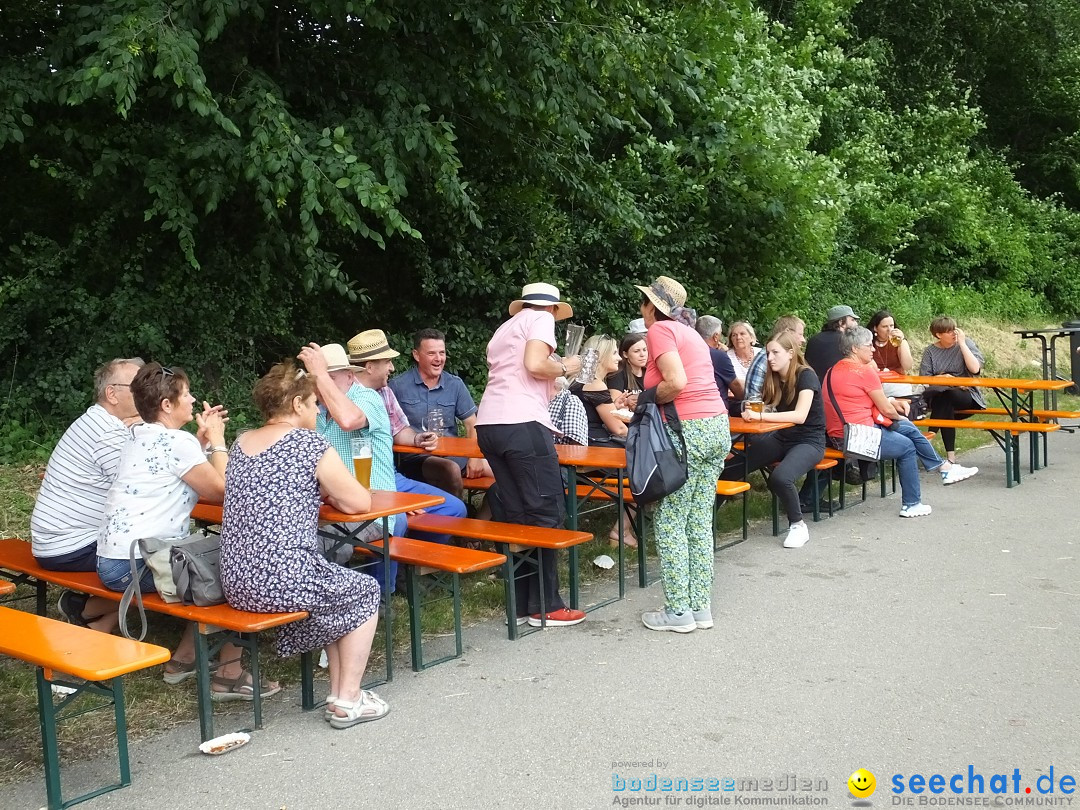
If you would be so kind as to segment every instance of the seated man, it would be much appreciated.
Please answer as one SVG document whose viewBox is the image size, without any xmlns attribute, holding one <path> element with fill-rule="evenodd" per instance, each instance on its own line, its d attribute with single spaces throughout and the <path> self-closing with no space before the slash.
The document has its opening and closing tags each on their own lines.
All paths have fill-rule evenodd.
<svg viewBox="0 0 1080 810">
<path fill-rule="evenodd" d="M 51 455 L 31 518 L 32 553 L 40 566 L 52 571 L 96 571 L 98 535 L 102 524 L 106 496 L 116 476 L 121 450 L 128 437 L 127 425 L 140 420 L 130 390 L 132 379 L 144 363 L 140 358 L 112 360 L 95 371 L 96 402 L 66 430 Z M 119 623 L 115 602 L 70 591 L 63 591 L 58 602 L 59 612 L 71 623 L 111 633 Z"/>
<path fill-rule="evenodd" d="M 729 414 L 735 415 L 741 412 L 739 406 L 744 396 L 744 383 L 738 379 L 732 362 L 726 351 L 721 349 L 723 342 L 722 321 L 714 316 L 704 315 L 695 320 L 695 328 L 708 345 L 713 368 L 714 378 L 718 389 L 727 403 Z"/>
<path fill-rule="evenodd" d="M 476 405 L 462 379 L 445 370 L 446 354 L 444 333 L 427 327 L 415 334 L 412 355 L 417 365 L 390 380 L 389 386 L 412 429 L 424 431 L 433 429 L 427 422 L 429 413 L 440 412 L 442 427 L 435 431 L 448 436 L 457 436 L 457 420 L 463 423 L 466 437 L 475 439 Z M 399 460 L 398 469 L 404 476 L 433 485 L 460 498 L 463 493 L 462 478 L 492 477 L 490 469 L 483 458 L 444 458 L 428 455 L 408 455 Z"/>
<path fill-rule="evenodd" d="M 335 448 L 347 466 L 352 464 L 351 438 L 355 434 L 369 439 L 372 451 L 371 489 L 411 492 L 438 495 L 445 499 L 444 503 L 427 509 L 433 513 L 457 517 L 465 516 L 465 506 L 461 501 L 448 493 L 398 475 L 393 466 L 393 442 L 425 446 L 424 438 L 405 424 L 394 428 L 381 392 L 393 367 L 392 358 L 399 353 L 389 348 L 381 330 L 371 330 L 378 338 L 363 332 L 349 343 L 357 349 L 357 357 L 347 357 L 340 344 L 330 344 L 321 348 L 313 343 L 301 350 L 299 358 L 315 379 L 320 408 L 316 428 Z M 406 515 L 396 515 L 392 534 L 405 536 L 407 527 Z M 416 533 L 414 537 L 445 543 L 450 541 L 448 536 Z M 397 563 L 391 563 L 390 579 L 392 584 L 396 575 Z M 404 424 L 404 418 L 399 411 L 398 419 Z"/>
</svg>

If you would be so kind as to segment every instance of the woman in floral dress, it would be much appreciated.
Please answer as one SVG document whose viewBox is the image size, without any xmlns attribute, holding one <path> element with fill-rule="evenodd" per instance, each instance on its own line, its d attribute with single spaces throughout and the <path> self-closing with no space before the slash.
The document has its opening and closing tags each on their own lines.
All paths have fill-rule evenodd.
<svg viewBox="0 0 1080 810">
<path fill-rule="evenodd" d="M 354 479 L 327 441 L 314 432 L 317 410 L 314 379 L 290 362 L 277 365 L 255 385 L 254 398 L 266 424 L 239 437 L 232 448 L 226 477 L 221 557 L 222 580 L 228 604 L 242 610 L 257 612 L 307 611 L 310 618 L 281 627 L 277 649 L 283 657 L 324 647 L 329 661 L 330 687 L 325 716 L 333 728 L 344 728 L 385 716 L 390 707 L 379 696 L 360 687 L 377 624 L 380 594 L 377 581 L 368 575 L 328 562 L 321 553 L 317 532 L 321 495 L 342 512 L 361 513 L 370 509 L 370 493 Z"/>
</svg>

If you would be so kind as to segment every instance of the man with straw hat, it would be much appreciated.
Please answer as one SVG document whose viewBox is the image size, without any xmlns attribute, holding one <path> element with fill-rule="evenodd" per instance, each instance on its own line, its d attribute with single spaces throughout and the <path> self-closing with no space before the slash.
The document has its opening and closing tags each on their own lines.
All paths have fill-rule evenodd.
<svg viewBox="0 0 1080 810">
<path fill-rule="evenodd" d="M 338 343 L 320 347 L 312 343 L 298 355 L 315 379 L 321 405 L 316 428 L 335 448 L 347 466 L 352 464 L 351 438 L 355 435 L 369 439 L 372 452 L 371 489 L 433 494 L 444 498 L 444 503 L 428 509 L 432 513 L 460 517 L 466 514 L 464 503 L 450 494 L 399 475 L 393 465 L 393 446 L 395 442 L 433 449 L 438 440 L 436 436 L 420 434 L 411 428 L 386 385 L 397 352 L 390 348 L 382 330 L 369 330 L 356 335 L 349 343 L 349 355 Z M 394 517 L 394 534 L 401 536 L 407 533 L 406 515 Z M 416 533 L 415 537 L 442 543 L 450 542 L 449 536 Z M 391 562 L 390 583 L 395 581 L 397 564 Z M 376 568 L 376 579 L 382 579 Z"/>
</svg>

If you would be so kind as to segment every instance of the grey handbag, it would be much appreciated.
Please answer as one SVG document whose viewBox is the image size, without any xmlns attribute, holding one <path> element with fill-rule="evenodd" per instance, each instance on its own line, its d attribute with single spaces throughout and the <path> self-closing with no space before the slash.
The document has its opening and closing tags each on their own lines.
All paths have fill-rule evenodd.
<svg viewBox="0 0 1080 810">
<path fill-rule="evenodd" d="M 640 504 L 652 503 L 674 492 L 684 485 L 688 478 L 687 458 L 680 420 L 673 404 L 669 402 L 660 407 L 655 401 L 656 387 L 640 392 L 634 416 L 629 426 L 626 442 L 627 475 L 634 500 Z M 680 447 L 676 447 L 667 431 L 661 408 L 669 426 L 679 439 Z"/>
</svg>

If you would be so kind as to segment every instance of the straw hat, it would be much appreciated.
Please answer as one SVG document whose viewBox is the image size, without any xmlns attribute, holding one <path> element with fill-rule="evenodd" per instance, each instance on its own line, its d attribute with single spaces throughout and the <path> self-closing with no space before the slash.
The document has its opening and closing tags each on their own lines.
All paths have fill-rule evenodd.
<svg viewBox="0 0 1080 810">
<path fill-rule="evenodd" d="M 354 363 L 383 359 L 389 359 L 400 356 L 398 352 L 390 348 L 386 336 L 382 330 L 373 329 L 362 332 L 354 336 L 348 343 L 349 359 Z"/>
<path fill-rule="evenodd" d="M 525 285 L 522 289 L 521 298 L 514 301 L 509 305 L 509 314 L 512 316 L 517 314 L 525 304 L 544 306 L 556 305 L 557 309 L 554 316 L 556 321 L 564 320 L 573 316 L 572 306 L 560 300 L 560 293 L 558 288 L 552 285 L 544 283 L 533 283 Z"/>
<path fill-rule="evenodd" d="M 673 309 L 685 305 L 687 295 L 684 287 L 678 282 L 666 276 L 659 276 L 647 287 L 639 285 L 633 285 L 638 289 L 642 291 L 658 310 L 666 316 L 670 317 Z"/>
<path fill-rule="evenodd" d="M 361 369 L 350 364 L 344 348 L 339 344 L 334 343 L 321 346 L 320 350 L 327 363 L 329 372 L 348 370 L 351 371 L 360 371 Z"/>
</svg>

